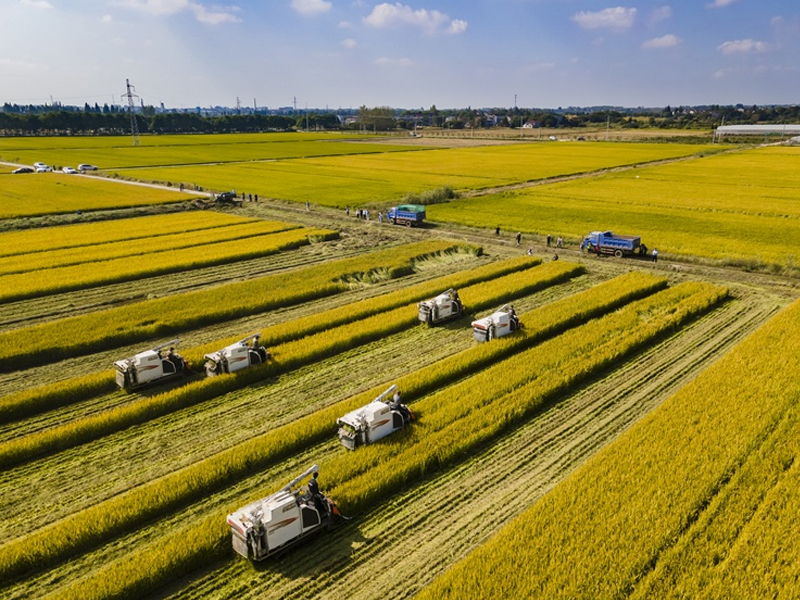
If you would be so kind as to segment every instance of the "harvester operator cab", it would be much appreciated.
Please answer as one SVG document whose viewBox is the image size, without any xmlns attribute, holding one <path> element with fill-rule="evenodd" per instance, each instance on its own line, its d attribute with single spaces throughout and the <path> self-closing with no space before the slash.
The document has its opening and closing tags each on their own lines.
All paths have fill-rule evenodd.
<svg viewBox="0 0 800 600">
<path fill-rule="evenodd" d="M 205 355 L 205 366 L 206 374 L 211 377 L 225 373 L 233 373 L 242 369 L 267 362 L 270 356 L 266 348 L 260 341 L 260 332 L 247 337 L 216 352 Z"/>
<path fill-rule="evenodd" d="M 409 407 L 400 401 L 400 395 L 396 385 L 392 385 L 370 403 L 341 417 L 337 420 L 339 440 L 346 448 L 354 450 L 359 446 L 369 444 L 377 441 L 408 425 L 414 418 L 413 413 Z"/>
<path fill-rule="evenodd" d="M 495 338 L 504 336 L 516 331 L 520 328 L 520 323 L 519 319 L 512 305 L 505 305 L 494 313 L 481 319 L 477 320 L 472 323 L 474 340 L 481 342 L 490 341 Z"/>
<path fill-rule="evenodd" d="M 419 312 L 418 317 L 420 321 L 430 325 L 457 317 L 464 313 L 464 307 L 461 301 L 457 290 L 451 288 L 431 299 L 418 303 Z"/>
<path fill-rule="evenodd" d="M 174 347 L 180 340 L 176 339 L 151 349 L 141 352 L 128 359 L 120 360 L 115 362 L 116 382 L 123 389 L 131 390 L 167 380 L 185 374 L 188 365 L 181 355 L 176 352 Z M 170 345 L 168 353 L 164 356 L 163 349 Z"/>
</svg>

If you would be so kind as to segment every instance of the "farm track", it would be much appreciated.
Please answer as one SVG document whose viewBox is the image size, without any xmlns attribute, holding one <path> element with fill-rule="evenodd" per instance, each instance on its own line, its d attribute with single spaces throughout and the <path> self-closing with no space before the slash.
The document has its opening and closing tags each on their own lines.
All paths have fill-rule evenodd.
<svg viewBox="0 0 800 600">
<path fill-rule="evenodd" d="M 242 560 L 231 560 L 160 597 L 187 599 L 220 597 L 271 598 L 347 597 L 363 599 L 409 597 L 538 499 L 608 442 L 656 406 L 773 314 L 781 304 L 761 301 L 745 293 L 571 396 L 559 399 L 529 422 L 468 461 L 388 501 L 386 505 L 361 518 L 351 525 L 314 541 L 313 553 L 296 550 L 259 570 Z"/>
<path fill-rule="evenodd" d="M 173 590 L 177 597 L 229 597 L 234 594 L 250 597 L 335 597 L 342 593 L 359 598 L 407 597 L 556 484 L 584 460 L 772 315 L 783 303 L 754 291 L 737 290 L 736 298 L 577 393 L 552 404 L 527 425 L 482 451 L 476 458 L 428 481 L 347 527 L 314 541 L 314 551 L 304 556 L 299 550 L 259 571 L 244 561 L 232 561 Z M 228 441 L 237 430 L 221 431 L 211 425 L 239 415 L 245 408 L 269 404 L 281 422 L 291 420 L 299 403 L 311 411 L 320 397 L 333 401 L 376 384 L 375 376 L 391 378 L 430 362 L 429 352 L 457 344 L 464 331 L 459 328 L 420 328 L 350 352 L 341 360 L 332 360 L 288 374 L 273 384 L 210 403 L 198 414 L 177 414 L 113 436 L 70 458 L 71 450 L 30 470 L 31 486 L 41 474 L 63 469 L 61 481 L 51 481 L 51 490 L 40 489 L 13 505 L 27 508 L 13 519 L 23 531 L 30 514 L 41 510 L 57 519 L 56 507 L 74 504 L 90 492 L 94 476 L 98 488 L 135 485 L 136 476 L 146 481 L 157 475 L 150 465 L 161 452 L 177 458 L 171 442 L 182 439 L 182 450 L 189 451 L 188 464 L 200 458 L 196 452 L 211 441 L 204 437 L 213 429 L 215 439 Z M 175 514 L 10 589 L 10 598 L 35 597 L 47 591 L 59 578 L 69 579 L 124 555 L 128 549 L 158 540 L 164 531 L 174 531 L 194 516 L 210 515 L 240 498 L 263 494 L 264 486 L 288 479 L 327 452 L 342 451 L 332 440 L 215 494 Z M 78 467 L 84 475 L 69 493 L 58 493 Z M 344 372 L 351 381 L 345 393 L 335 374 Z M 6 474 L 19 485 L 25 467 Z M 528 301 L 534 305 L 554 299 L 535 296 Z M 123 467 L 127 471 L 124 482 L 115 477 Z M 38 499 L 44 504 L 33 508 L 27 503 Z M 153 454 L 137 455 L 147 445 Z M 283 404 L 271 406 L 283 394 Z M 577 290 L 561 290 L 566 296 Z"/>
<path fill-rule="evenodd" d="M 18 535 L 28 527 L 26 513 L 30 508 L 49 510 L 56 519 L 130 488 L 202 459 L 310 412 L 392 379 L 471 346 L 473 342 L 464 319 L 431 329 L 420 327 L 359 347 L 327 360 L 291 372 L 272 380 L 225 395 L 76 448 L 31 462 L 0 474 L 0 498 L 8 498 L 8 504 L 0 503 L 7 517 L 0 525 L 0 534 Z M 118 392 L 3 427 L 0 433 L 16 433 L 15 426 L 35 430 L 42 420 L 53 424 L 132 401 L 137 397 Z M 544 290 L 516 303 L 519 313 L 570 295 L 599 282 L 597 276 L 585 276 Z M 181 439 L 181 451 L 178 457 L 170 445 L 176 439 Z M 126 471 L 126 478 L 114 479 L 114 473 Z"/>
</svg>

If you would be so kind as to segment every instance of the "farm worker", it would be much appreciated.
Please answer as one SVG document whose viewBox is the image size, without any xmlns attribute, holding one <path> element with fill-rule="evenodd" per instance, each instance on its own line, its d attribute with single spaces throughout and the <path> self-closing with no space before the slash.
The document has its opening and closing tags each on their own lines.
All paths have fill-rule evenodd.
<svg viewBox="0 0 800 600">
<path fill-rule="evenodd" d="M 658 251 L 655 247 L 652 252 L 652 259 L 654 263 L 656 263 L 658 258 Z"/>
<path fill-rule="evenodd" d="M 532 247 L 529 247 L 527 251 L 527 255 L 530 256 L 534 255 L 533 254 L 533 250 Z"/>
<path fill-rule="evenodd" d="M 392 409 L 396 409 L 400 406 L 401 402 L 401 393 L 399 389 L 394 393 L 393 398 Z"/>
<path fill-rule="evenodd" d="M 346 216 L 349 217 L 350 215 L 350 207 L 348 206 L 346 206 Z"/>
<path fill-rule="evenodd" d="M 310 209 L 310 205 L 309 201 L 306 201 L 305 204 L 306 210 L 309 211 Z"/>
<path fill-rule="evenodd" d="M 563 246 L 563 239 L 560 235 L 557 239 L 557 248 L 562 248 Z"/>
<path fill-rule="evenodd" d="M 316 498 L 319 494 L 319 488 L 317 480 L 318 474 L 317 470 L 312 474 L 312 479 L 309 480 L 307 487 L 309 495 L 312 499 Z"/>
<path fill-rule="evenodd" d="M 500 234 L 500 225 L 496 226 L 495 232 L 496 236 L 499 236 Z"/>
<path fill-rule="evenodd" d="M 258 195 L 257 192 L 254 196 L 254 202 L 258 203 Z"/>
<path fill-rule="evenodd" d="M 546 243 L 547 247 L 550 247 L 551 245 L 551 236 L 549 233 L 546 237 Z"/>
<path fill-rule="evenodd" d="M 383 221 L 383 216 L 382 212 L 379 212 L 379 223 L 382 223 Z"/>
<path fill-rule="evenodd" d="M 555 252 L 552 260 L 555 261 L 559 260 L 558 254 L 556 253 Z"/>
<path fill-rule="evenodd" d="M 516 235 L 516 241 L 517 245 L 520 245 L 521 239 L 521 232 L 517 232 Z"/>
</svg>

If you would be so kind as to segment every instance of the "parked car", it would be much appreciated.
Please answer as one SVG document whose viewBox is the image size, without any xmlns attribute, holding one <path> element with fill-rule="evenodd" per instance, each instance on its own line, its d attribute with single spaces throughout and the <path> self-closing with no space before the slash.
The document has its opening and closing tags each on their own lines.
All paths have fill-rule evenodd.
<svg viewBox="0 0 800 600">
<path fill-rule="evenodd" d="M 81 171 L 94 171 L 98 170 L 98 167 L 94 165 L 88 164 L 79 164 L 78 166 L 78 170 Z"/>
<path fill-rule="evenodd" d="M 77 174 L 78 172 L 77 170 L 71 167 L 66 166 L 62 168 L 62 172 L 65 174 Z"/>
<path fill-rule="evenodd" d="M 51 167 L 47 165 L 43 165 L 43 166 L 36 167 L 36 172 L 38 173 L 49 172 L 53 171 Z"/>
<path fill-rule="evenodd" d="M 43 168 L 49 166 L 45 163 L 41 162 L 36 162 L 33 164 L 33 168 L 36 169 Z"/>
<path fill-rule="evenodd" d="M 30 167 L 20 167 L 12 171 L 12 174 L 33 173 L 34 169 Z"/>
</svg>

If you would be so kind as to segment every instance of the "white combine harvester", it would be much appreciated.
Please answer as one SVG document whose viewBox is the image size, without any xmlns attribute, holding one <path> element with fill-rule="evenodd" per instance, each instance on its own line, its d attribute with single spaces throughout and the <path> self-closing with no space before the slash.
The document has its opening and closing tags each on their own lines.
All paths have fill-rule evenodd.
<svg viewBox="0 0 800 600">
<path fill-rule="evenodd" d="M 481 342 L 489 341 L 495 338 L 504 336 L 519 329 L 520 325 L 519 319 L 514 310 L 513 306 L 505 305 L 489 316 L 472 322 L 474 340 Z"/>
<path fill-rule="evenodd" d="M 432 299 L 423 301 L 418 303 L 419 313 L 419 320 L 428 324 L 429 326 L 440 322 L 459 317 L 464 313 L 465 309 L 460 299 L 457 291 L 451 288 Z"/>
<path fill-rule="evenodd" d="M 174 351 L 174 346 L 179 343 L 180 339 L 174 339 L 152 349 L 137 354 L 130 358 L 114 362 L 116 370 L 116 382 L 123 389 L 132 390 L 181 376 L 186 372 L 187 368 L 186 360 Z M 165 354 L 162 349 L 169 347 L 169 351 Z"/>
<path fill-rule="evenodd" d="M 266 362 L 269 357 L 269 353 L 265 347 L 260 344 L 260 333 L 256 333 L 216 352 L 205 355 L 205 372 L 210 377 L 225 373 L 232 373 L 248 367 Z M 247 343 L 252 340 L 252 344 Z"/>
<path fill-rule="evenodd" d="M 399 401 L 399 393 L 396 385 L 392 385 L 370 403 L 337 419 L 339 440 L 346 447 L 354 451 L 358 446 L 372 443 L 385 437 L 409 424 L 414 417 L 410 409 Z M 385 400 L 388 396 L 396 391 L 391 401 Z"/>
<path fill-rule="evenodd" d="M 235 551 L 245 557 L 256 561 L 260 561 L 322 529 L 328 529 L 335 516 L 339 515 L 337 508 L 331 500 L 319 492 L 315 481 L 307 486 L 312 489 L 304 493 L 294 488 L 307 477 L 318 472 L 318 466 L 314 465 L 275 494 L 254 502 L 228 515 L 226 520 L 232 531 L 232 545 Z"/>
</svg>

